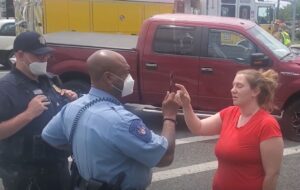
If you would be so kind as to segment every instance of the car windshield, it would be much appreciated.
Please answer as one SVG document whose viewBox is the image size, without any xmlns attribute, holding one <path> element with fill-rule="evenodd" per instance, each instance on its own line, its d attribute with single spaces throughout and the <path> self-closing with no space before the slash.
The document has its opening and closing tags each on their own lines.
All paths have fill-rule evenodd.
<svg viewBox="0 0 300 190">
<path fill-rule="evenodd" d="M 9 23 L 5 23 L 1 26 L 0 27 L 0 36 L 14 36 L 16 35 L 15 30 L 15 23 L 13 22 L 7 22 Z"/>
<path fill-rule="evenodd" d="M 284 58 L 287 55 L 291 53 L 289 49 L 289 48 L 284 45 L 278 40 L 266 31 L 260 27 L 258 26 L 256 26 L 248 30 L 254 36 L 260 41 L 271 51 L 280 59 Z"/>
</svg>

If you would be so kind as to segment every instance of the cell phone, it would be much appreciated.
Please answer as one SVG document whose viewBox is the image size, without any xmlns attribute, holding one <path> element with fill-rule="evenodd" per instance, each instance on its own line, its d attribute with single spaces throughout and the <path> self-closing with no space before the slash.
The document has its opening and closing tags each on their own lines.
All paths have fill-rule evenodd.
<svg viewBox="0 0 300 190">
<path fill-rule="evenodd" d="M 174 78 L 174 73 L 172 72 L 170 73 L 169 84 L 169 92 L 176 92 L 176 88 Z"/>
</svg>

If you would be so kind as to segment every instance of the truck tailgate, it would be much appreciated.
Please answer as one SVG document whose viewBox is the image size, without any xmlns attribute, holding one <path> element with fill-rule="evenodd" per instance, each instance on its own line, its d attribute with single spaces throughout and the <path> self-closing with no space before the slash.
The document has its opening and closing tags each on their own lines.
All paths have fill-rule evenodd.
<svg viewBox="0 0 300 190">
<path fill-rule="evenodd" d="M 45 35 L 45 36 L 47 43 L 51 44 L 60 45 L 78 46 L 93 47 L 102 47 L 116 49 L 132 49 L 136 48 L 137 42 L 138 37 L 136 36 L 129 35 L 115 34 L 97 33 L 77 32 L 59 32 L 55 33 L 50 33 Z"/>
</svg>

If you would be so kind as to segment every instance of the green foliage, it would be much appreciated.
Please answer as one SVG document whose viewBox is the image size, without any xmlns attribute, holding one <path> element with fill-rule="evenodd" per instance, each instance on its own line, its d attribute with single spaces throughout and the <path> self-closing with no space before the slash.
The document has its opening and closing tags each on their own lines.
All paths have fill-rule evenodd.
<svg viewBox="0 0 300 190">
<path fill-rule="evenodd" d="M 285 7 L 280 9 L 279 11 L 278 18 L 285 21 L 292 20 L 292 5 L 290 4 L 286 6 Z M 297 6 L 296 11 L 296 19 L 299 20 L 300 20 L 300 1 L 298 0 L 296 2 Z"/>
</svg>

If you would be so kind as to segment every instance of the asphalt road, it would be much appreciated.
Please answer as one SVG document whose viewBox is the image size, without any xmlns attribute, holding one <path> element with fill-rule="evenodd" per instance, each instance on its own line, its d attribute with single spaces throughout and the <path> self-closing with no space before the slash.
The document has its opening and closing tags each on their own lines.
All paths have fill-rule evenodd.
<svg viewBox="0 0 300 190">
<path fill-rule="evenodd" d="M 7 71 L 5 71 L 1 70 L 1 66 L 0 68 L 0 78 L 6 74 L 7 74 Z"/>
</svg>

